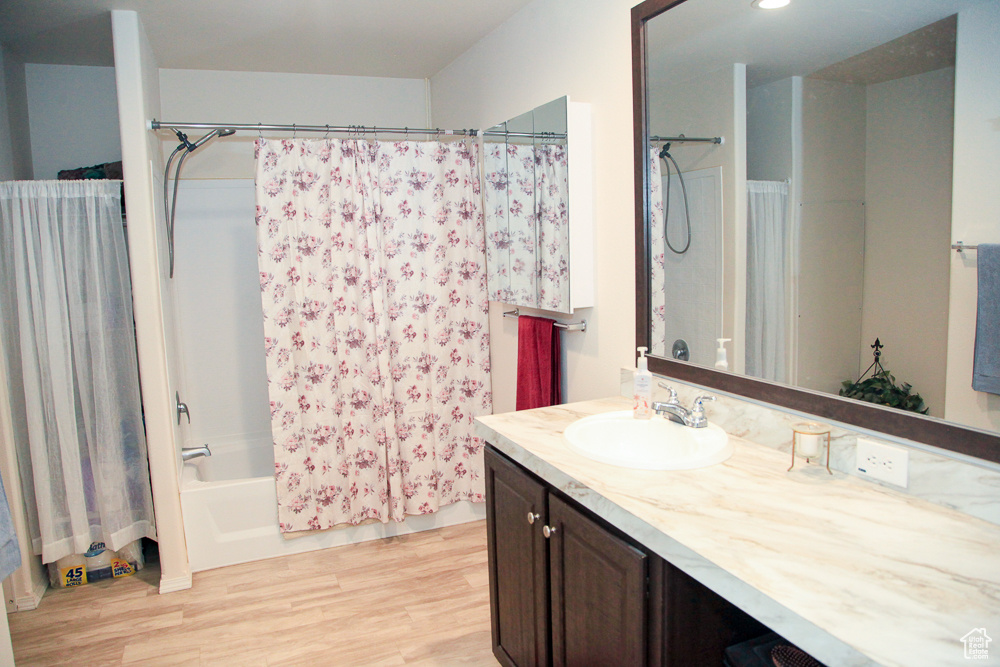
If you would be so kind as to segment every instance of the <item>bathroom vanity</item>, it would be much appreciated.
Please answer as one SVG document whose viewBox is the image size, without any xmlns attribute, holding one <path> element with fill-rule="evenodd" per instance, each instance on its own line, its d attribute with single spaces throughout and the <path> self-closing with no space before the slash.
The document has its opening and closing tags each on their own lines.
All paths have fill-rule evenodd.
<svg viewBox="0 0 1000 667">
<path fill-rule="evenodd" d="M 996 568 L 1000 526 L 840 473 L 829 474 L 820 466 L 801 466 L 789 472 L 786 454 L 730 436 L 736 451 L 727 462 L 694 471 L 650 471 L 621 468 L 590 460 L 570 450 L 562 435 L 566 427 L 582 417 L 627 408 L 626 399 L 613 398 L 478 418 L 478 433 L 490 443 L 486 458 L 493 651 L 504 665 L 592 664 L 681 665 L 721 664 L 724 647 L 772 630 L 829 665 L 949 664 L 964 661 L 962 638 L 973 629 L 1000 627 L 1000 568 Z"/>
<path fill-rule="evenodd" d="M 495 656 L 506 665 L 688 665 L 715 664 L 727 646 L 767 633 L 767 628 L 612 526 L 490 446 L 486 452 L 492 632 Z"/>
</svg>

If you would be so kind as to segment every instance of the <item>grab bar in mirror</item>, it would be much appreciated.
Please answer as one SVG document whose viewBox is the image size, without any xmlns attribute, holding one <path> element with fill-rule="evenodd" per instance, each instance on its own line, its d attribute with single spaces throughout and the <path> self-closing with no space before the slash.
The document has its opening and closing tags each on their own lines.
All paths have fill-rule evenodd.
<svg viewBox="0 0 1000 667">
<path fill-rule="evenodd" d="M 648 139 L 652 143 L 668 142 L 669 143 L 709 143 L 721 145 L 724 142 L 723 137 L 687 137 L 683 134 L 674 137 L 652 136 Z"/>
</svg>

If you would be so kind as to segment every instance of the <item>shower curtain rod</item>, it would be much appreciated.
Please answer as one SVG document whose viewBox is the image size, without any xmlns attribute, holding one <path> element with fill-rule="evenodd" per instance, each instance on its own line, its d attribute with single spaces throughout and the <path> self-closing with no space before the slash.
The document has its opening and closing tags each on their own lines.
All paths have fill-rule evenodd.
<svg viewBox="0 0 1000 667">
<path fill-rule="evenodd" d="M 699 138 L 693 137 L 691 138 L 681 135 L 674 137 L 651 136 L 649 139 L 650 142 L 655 143 L 665 142 L 670 143 L 704 143 L 723 144 L 723 137 L 705 137 Z"/>
<path fill-rule="evenodd" d="M 303 132 L 342 133 L 359 134 L 378 133 L 401 134 L 427 134 L 453 136 L 477 136 L 478 130 L 473 129 L 449 130 L 438 128 L 431 129 L 423 128 L 398 128 L 355 125 L 347 126 L 319 125 L 300 125 L 296 124 L 286 125 L 277 124 L 247 123 L 226 124 L 220 123 L 183 123 L 165 122 L 152 119 L 149 126 L 153 130 L 163 129 L 180 130 L 220 130 L 231 129 L 236 131 Z"/>
</svg>

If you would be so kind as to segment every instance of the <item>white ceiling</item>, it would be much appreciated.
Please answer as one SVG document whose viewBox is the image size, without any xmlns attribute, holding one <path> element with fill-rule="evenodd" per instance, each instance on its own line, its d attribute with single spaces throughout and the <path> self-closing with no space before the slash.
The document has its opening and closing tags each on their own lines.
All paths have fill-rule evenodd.
<svg viewBox="0 0 1000 667">
<path fill-rule="evenodd" d="M 110 9 L 137 10 L 161 68 L 281 72 L 413 78 L 425 78 L 434 75 L 532 0 L 205 0 L 1 0 L 0 5 L 0 43 L 14 59 L 34 63 L 113 66 L 110 19 Z"/>
<path fill-rule="evenodd" d="M 689 0 L 651 20 L 647 25 L 647 40 L 650 86 L 664 86 L 690 80 L 707 72 L 737 63 L 746 63 L 749 87 L 793 76 L 805 76 L 912 32 L 975 4 L 997 0 L 809 0 L 793 0 L 787 8 L 770 11 L 754 9 L 749 2 L 729 0 Z"/>
</svg>

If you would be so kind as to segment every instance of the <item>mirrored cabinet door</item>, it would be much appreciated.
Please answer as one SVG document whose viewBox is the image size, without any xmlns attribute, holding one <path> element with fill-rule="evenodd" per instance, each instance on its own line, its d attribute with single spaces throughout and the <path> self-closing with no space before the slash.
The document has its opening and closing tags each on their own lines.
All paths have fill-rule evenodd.
<svg viewBox="0 0 1000 667">
<path fill-rule="evenodd" d="M 490 300 L 521 306 L 565 313 L 592 305 L 593 291 L 592 203 L 590 116 L 589 105 L 571 102 L 562 97 L 484 131 L 484 160 L 488 279 Z"/>
</svg>

